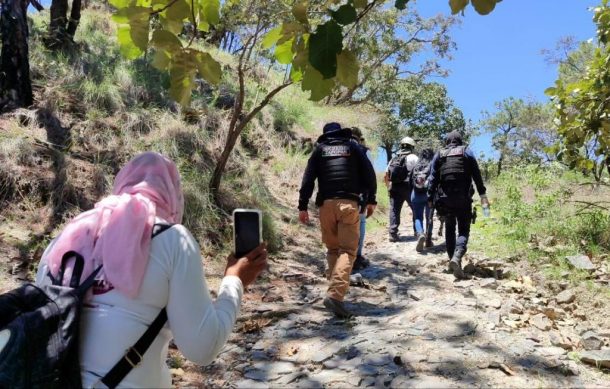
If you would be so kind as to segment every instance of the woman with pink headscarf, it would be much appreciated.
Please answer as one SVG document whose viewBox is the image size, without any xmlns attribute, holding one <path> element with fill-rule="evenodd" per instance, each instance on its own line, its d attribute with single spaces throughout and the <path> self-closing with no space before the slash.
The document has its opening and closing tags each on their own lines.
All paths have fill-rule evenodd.
<svg viewBox="0 0 610 389">
<path fill-rule="evenodd" d="M 174 163 L 158 153 L 147 152 L 136 156 L 117 174 L 112 194 L 97 203 L 94 209 L 83 213 L 72 220 L 49 246 L 43 255 L 37 277 L 37 284 L 47 283 L 59 274 L 65 252 L 73 251 L 83 256 L 84 264 L 81 281 L 101 265 L 101 270 L 82 311 L 80 341 L 81 374 L 83 387 L 105 387 L 101 380 L 125 353 L 142 335 L 164 307 L 167 312 L 167 322 L 143 356 L 142 360 L 120 383 L 120 387 L 171 387 L 171 375 L 166 364 L 169 343 L 172 338 L 186 358 L 196 363 L 204 365 L 210 363 L 220 351 L 230 335 L 238 314 L 244 287 L 253 282 L 266 266 L 267 253 L 264 244 L 240 260 L 230 258 L 215 303 L 211 298 L 204 275 L 199 247 L 192 235 L 181 223 L 184 209 L 184 202 L 179 173 Z M 63 278 L 65 285 L 69 283 L 75 261 L 67 261 Z M 164 225 L 166 230 L 152 238 L 154 225 Z"/>
</svg>

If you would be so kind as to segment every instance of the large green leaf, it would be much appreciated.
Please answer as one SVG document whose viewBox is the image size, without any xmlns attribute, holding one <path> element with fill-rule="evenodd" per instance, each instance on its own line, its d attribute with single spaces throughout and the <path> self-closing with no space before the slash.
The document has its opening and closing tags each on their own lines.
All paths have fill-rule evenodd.
<svg viewBox="0 0 610 389">
<path fill-rule="evenodd" d="M 337 54 L 341 52 L 343 36 L 341 27 L 333 20 L 330 20 L 319 26 L 314 34 L 312 34 L 309 40 L 309 61 L 312 66 L 319 71 L 324 79 L 332 78 L 336 75 L 337 65 Z"/>
<path fill-rule="evenodd" d="M 166 30 L 157 29 L 153 33 L 151 41 L 152 46 L 156 48 L 171 52 L 177 51 L 182 48 L 182 44 L 176 35 Z"/>
<path fill-rule="evenodd" d="M 143 51 L 147 50 L 149 38 L 150 18 L 150 14 L 140 14 L 130 19 L 130 34 L 133 41 L 136 46 Z"/>
<path fill-rule="evenodd" d="M 124 8 L 129 6 L 132 5 L 132 2 L 136 3 L 135 2 L 134 0 L 109 0 L 109 4 L 118 9 Z"/>
<path fill-rule="evenodd" d="M 294 22 L 287 22 L 282 25 L 282 34 L 280 38 L 276 44 L 281 44 L 288 40 L 292 39 L 299 34 L 305 31 L 303 27 L 300 23 Z"/>
<path fill-rule="evenodd" d="M 183 21 L 191 16 L 191 8 L 190 3 L 185 0 L 178 0 L 167 9 L 167 10 L 163 12 L 167 18 L 167 19 L 175 21 Z"/>
<path fill-rule="evenodd" d="M 142 55 L 146 50 L 148 46 L 149 36 L 149 21 L 150 15 L 147 8 L 141 7 L 130 7 L 119 10 L 112 18 L 119 24 L 117 31 L 117 37 L 119 44 L 121 53 L 128 59 L 134 59 Z"/>
<path fill-rule="evenodd" d="M 409 0 L 396 0 L 395 3 L 395 7 L 400 10 L 402 10 L 406 9 L 407 4 Z"/>
<path fill-rule="evenodd" d="M 130 7 L 123 8 L 114 13 L 112 17 L 111 17 L 114 22 L 118 24 L 130 24 L 132 19 L 148 19 L 150 13 L 149 8 L 134 6 L 128 6 Z"/>
<path fill-rule="evenodd" d="M 344 4 L 335 11 L 332 12 L 332 16 L 339 24 L 343 25 L 347 25 L 355 22 L 357 18 L 357 14 L 356 10 L 352 5 L 348 4 Z"/>
<path fill-rule="evenodd" d="M 292 9 L 292 13 L 296 20 L 305 25 L 308 25 L 309 21 L 308 22 L 307 11 L 307 3 L 305 2 L 299 2 L 294 5 Z"/>
<path fill-rule="evenodd" d="M 198 62 L 197 64 L 200 76 L 213 85 L 217 85 L 220 81 L 222 74 L 222 70 L 220 65 L 209 53 L 203 52 L 197 52 L 197 58 Z"/>
<path fill-rule="evenodd" d="M 474 7 L 477 12 L 482 15 L 486 15 L 492 12 L 496 6 L 497 0 L 471 0 Z"/>
<path fill-rule="evenodd" d="M 171 59 L 167 53 L 163 50 L 157 50 L 154 55 L 153 58 L 152 62 L 152 66 L 159 70 L 163 71 L 167 69 L 170 63 Z"/>
<path fill-rule="evenodd" d="M 335 85 L 334 79 L 323 79 L 322 75 L 315 68 L 308 66 L 303 74 L 302 85 L 302 89 L 310 92 L 310 100 L 315 101 L 319 101 L 331 94 Z"/>
<path fill-rule="evenodd" d="M 262 46 L 264 49 L 268 49 L 275 45 L 282 35 L 282 26 L 277 26 L 271 30 L 266 34 L 265 35 L 262 41 Z"/>
<path fill-rule="evenodd" d="M 353 0 L 353 6 L 359 9 L 365 8 L 367 6 L 368 2 L 367 0 Z"/>
<path fill-rule="evenodd" d="M 337 57 L 337 75 L 336 73 L 337 80 L 340 84 L 348 88 L 352 88 L 356 86 L 358 82 L 359 66 L 357 58 L 355 54 L 348 50 L 343 50 Z"/>
<path fill-rule="evenodd" d="M 137 58 L 143 54 L 143 50 L 142 50 L 135 45 L 131 37 L 131 29 L 129 25 L 120 25 L 117 29 L 117 37 L 119 44 L 121 53 L 125 58 L 129 59 L 133 59 Z"/>
<path fill-rule="evenodd" d="M 177 102 L 184 107 L 187 107 L 190 103 L 192 92 L 195 82 L 195 77 L 197 69 L 197 64 L 196 57 L 189 52 L 184 51 L 175 55 L 170 68 L 170 96 Z"/>
<path fill-rule="evenodd" d="M 199 0 L 200 6 L 200 16 L 201 20 L 210 25 L 216 25 L 220 20 L 220 0 Z"/>
<path fill-rule="evenodd" d="M 159 17 L 160 22 L 163 28 L 175 34 L 179 34 L 183 31 L 184 24 L 182 20 L 179 20 L 169 19 L 162 13 Z"/>
<path fill-rule="evenodd" d="M 283 43 L 276 46 L 275 53 L 275 57 L 279 63 L 284 64 L 291 64 L 294 55 L 293 50 L 294 37 L 293 39 L 288 40 Z"/>
<path fill-rule="evenodd" d="M 302 81 L 301 86 L 303 91 L 311 91 L 310 99 L 313 101 L 319 101 L 330 94 L 334 87 L 334 79 L 324 79 L 321 73 L 314 68 L 310 66 L 304 72 Z"/>
<path fill-rule="evenodd" d="M 470 0 L 449 0 L 449 3 L 453 14 L 456 14 L 464 10 L 464 8 L 468 5 L 469 1 Z"/>
</svg>

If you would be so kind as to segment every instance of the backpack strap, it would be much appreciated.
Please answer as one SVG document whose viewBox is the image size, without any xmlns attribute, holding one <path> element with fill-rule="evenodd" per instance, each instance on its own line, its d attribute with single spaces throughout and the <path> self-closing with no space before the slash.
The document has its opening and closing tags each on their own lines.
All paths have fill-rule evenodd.
<svg viewBox="0 0 610 389">
<path fill-rule="evenodd" d="M 121 359 L 101 380 L 108 388 L 113 389 L 117 387 L 124 378 L 128 375 L 130 371 L 141 363 L 144 355 L 159 333 L 167 321 L 167 313 L 164 307 L 145 332 L 133 346 L 129 348 Z"/>
<path fill-rule="evenodd" d="M 163 308 L 144 333 L 133 346 L 126 350 L 123 356 L 101 380 L 103 384 L 112 389 L 116 388 L 124 378 L 128 375 L 130 371 L 141 363 L 144 355 L 159 333 L 167 321 L 167 310 Z M 172 224 L 156 224 L 153 226 L 152 239 L 173 226 Z"/>
<path fill-rule="evenodd" d="M 53 285 L 61 286 L 63 282 L 64 275 L 66 266 L 69 260 L 74 258 L 74 264 L 71 277 L 69 286 L 72 288 L 78 288 L 84 267 L 84 258 L 80 254 L 75 251 L 68 251 L 62 256 L 60 268 L 57 275 L 57 278 L 53 277 L 51 273 L 48 274 L 50 278 Z"/>
</svg>

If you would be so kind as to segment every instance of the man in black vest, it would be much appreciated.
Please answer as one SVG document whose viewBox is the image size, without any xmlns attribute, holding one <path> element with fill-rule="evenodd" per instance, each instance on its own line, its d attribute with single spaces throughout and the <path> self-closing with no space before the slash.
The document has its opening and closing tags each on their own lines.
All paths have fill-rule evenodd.
<svg viewBox="0 0 610 389">
<path fill-rule="evenodd" d="M 446 248 L 450 261 L 449 267 L 456 278 L 460 279 L 464 277 L 460 261 L 466 252 L 472 218 L 472 197 L 474 193 L 472 186 L 473 179 L 483 204 L 489 205 L 486 194 L 486 190 L 477 161 L 471 150 L 464 145 L 461 134 L 455 130 L 447 135 L 445 148 L 436 153 L 431 163 L 431 170 L 429 179 L 428 196 L 429 206 L 434 205 L 439 215 L 445 216 L 445 232 Z M 458 231 L 458 237 L 456 243 L 456 223 Z"/>
<path fill-rule="evenodd" d="M 348 317 L 352 315 L 343 306 L 344 297 L 349 287 L 349 278 L 356 256 L 359 242 L 360 206 L 366 206 L 367 217 L 373 214 L 376 204 L 376 176 L 372 165 L 360 146 L 351 140 L 352 135 L 350 129 L 342 129 L 338 123 L 329 123 L 324 126 L 323 135 L 318 138 L 317 145 L 309 159 L 302 181 L 299 200 L 299 220 L 305 224 L 309 223 L 308 204 L 313 192 L 315 180 L 318 180 L 318 191 L 315 202 L 318 207 L 323 242 L 327 248 L 327 254 L 329 287 L 324 302 L 325 307 L 340 317 Z M 360 204 L 360 196 L 363 192 L 367 194 L 364 204 Z"/>
</svg>

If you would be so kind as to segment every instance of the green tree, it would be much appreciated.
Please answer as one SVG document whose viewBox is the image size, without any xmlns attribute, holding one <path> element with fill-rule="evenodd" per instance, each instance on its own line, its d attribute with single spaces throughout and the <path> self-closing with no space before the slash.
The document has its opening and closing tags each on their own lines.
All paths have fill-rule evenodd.
<svg viewBox="0 0 610 389">
<path fill-rule="evenodd" d="M 547 104 L 510 97 L 495 104 L 496 111 L 492 112 L 483 111 L 483 118 L 479 124 L 483 131 L 492 134 L 492 146 L 498 151 L 499 155 L 497 162 L 496 175 L 500 175 L 503 169 L 508 165 L 518 163 L 540 163 L 551 160 L 555 157 L 548 149 L 555 144 L 558 139 L 557 131 L 553 122 L 552 108 Z"/>
<path fill-rule="evenodd" d="M 242 4 L 247 11 L 246 24 L 237 22 L 235 27 L 242 27 L 239 38 L 243 42 L 236 52 L 239 56 L 237 70 L 239 92 L 232 111 L 226 143 L 210 182 L 210 188 L 217 201 L 223 172 L 232 150 L 241 132 L 253 118 L 275 95 L 292 83 L 298 83 L 304 91 L 309 91 L 311 100 L 318 101 L 331 94 L 337 87 L 352 88 L 358 84 L 360 67 L 357 55 L 345 41 L 345 37 L 359 38 L 358 25 L 366 20 L 373 11 L 387 5 L 385 0 L 311 1 L 303 0 L 292 3 L 282 0 L 263 2 L 233 0 L 226 2 L 228 11 L 236 3 Z M 167 70 L 170 75 L 170 95 L 183 106 L 188 107 L 197 74 L 213 85 L 218 83 L 222 73 L 219 63 L 204 49 L 193 44 L 200 35 L 197 30 L 207 34 L 220 22 L 221 0 L 108 0 L 116 9 L 113 19 L 120 25 L 117 32 L 122 53 L 128 58 L 134 59 L 145 54 L 150 48 L 154 49 L 153 65 L 161 70 Z M 275 60 L 289 69 L 289 76 L 279 85 L 266 91 L 261 101 L 247 107 L 245 80 L 248 74 L 255 66 L 251 65 L 252 54 L 259 45 L 274 52 Z M 472 4 L 479 13 L 486 14 L 494 8 L 498 0 L 473 0 Z M 462 11 L 471 2 L 467 0 L 451 1 L 450 5 L 454 13 Z M 191 38 L 184 42 L 179 36 L 187 23 Z M 396 0 L 394 4 L 397 9 L 404 10 L 409 0 Z M 251 21 L 250 17 L 255 17 L 255 23 Z"/>
<path fill-rule="evenodd" d="M 438 146 L 446 133 L 456 129 L 464 133 L 467 129 L 463 114 L 454 104 L 453 100 L 449 97 L 445 86 L 439 83 L 423 81 L 420 77 L 411 77 L 388 85 L 377 93 L 374 100 L 376 106 L 385 114 L 378 130 L 374 135 L 389 159 L 402 137 L 409 136 L 415 139 L 421 145 L 434 148 Z"/>
<path fill-rule="evenodd" d="M 610 7 L 607 0 L 602 0 L 601 4 L 594 9 L 594 21 L 597 25 L 597 48 L 584 44 L 567 56 L 567 60 L 561 63 L 559 76 L 554 86 L 545 91 L 553 99 L 556 109 L 556 115 L 561 142 L 556 147 L 558 157 L 573 168 L 592 173 L 597 181 L 601 180 L 604 170 L 610 173 L 610 16 Z M 575 62 L 582 64 L 575 69 L 571 64 Z M 566 69 L 574 70 L 569 73 Z"/>
<path fill-rule="evenodd" d="M 424 77 L 431 76 L 446 76 L 446 71 L 440 66 L 439 59 L 448 58 L 455 45 L 450 36 L 450 28 L 457 23 L 457 18 L 440 15 L 425 19 L 413 8 L 406 8 L 406 12 L 394 8 L 380 7 L 371 11 L 369 17 L 359 23 L 345 38 L 348 46 L 352 52 L 356 53 L 361 69 L 357 83 L 351 88 L 339 88 L 333 95 L 332 102 L 336 104 L 348 103 L 353 104 L 368 103 L 375 99 L 375 94 L 399 80 L 414 76 Z M 424 52 L 426 60 L 416 65 L 412 65 L 413 59 L 417 57 L 422 60 Z"/>
<path fill-rule="evenodd" d="M 593 60 L 596 46 L 593 42 L 589 41 L 578 42 L 574 37 L 568 36 L 560 39 L 553 50 L 542 50 L 542 54 L 544 55 L 547 63 L 558 66 L 558 78 L 565 83 L 570 83 L 575 82 L 584 77 L 586 74 L 588 64 Z"/>
</svg>

